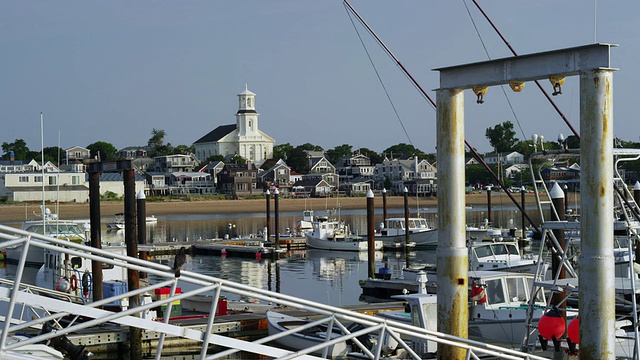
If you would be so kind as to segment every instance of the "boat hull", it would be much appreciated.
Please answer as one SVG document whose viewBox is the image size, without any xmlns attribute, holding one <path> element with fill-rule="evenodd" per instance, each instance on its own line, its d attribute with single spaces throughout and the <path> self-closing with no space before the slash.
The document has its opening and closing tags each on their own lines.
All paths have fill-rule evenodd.
<svg viewBox="0 0 640 360">
<path fill-rule="evenodd" d="M 352 251 L 368 251 L 368 242 L 366 239 L 356 238 L 340 238 L 335 240 L 319 238 L 315 237 L 309 233 L 305 234 L 307 247 L 323 250 Z M 383 250 L 383 242 L 378 240 L 374 241 L 374 250 Z"/>
<path fill-rule="evenodd" d="M 434 248 L 438 246 L 438 229 L 429 229 L 422 231 L 412 231 L 409 235 L 409 239 L 410 243 L 415 243 L 414 247 L 419 248 Z M 389 247 L 394 246 L 399 242 L 404 242 L 406 238 L 405 234 L 400 234 L 398 235 L 376 235 L 376 240 L 382 241 L 384 245 Z"/>
<path fill-rule="evenodd" d="M 314 328 L 302 333 L 293 333 L 274 340 L 280 345 L 293 350 L 297 350 L 307 348 L 321 344 L 327 340 L 326 332 L 318 328 Z M 273 311 L 267 309 L 266 314 L 268 325 L 268 332 L 269 336 L 278 334 L 290 329 L 304 325 L 308 323 L 308 321 Z M 328 346 L 327 358 L 345 358 L 351 351 L 351 346 L 344 341 Z M 315 355 L 322 356 L 323 351 L 322 349 L 312 353 Z M 340 333 L 334 336 L 340 336 Z"/>
</svg>

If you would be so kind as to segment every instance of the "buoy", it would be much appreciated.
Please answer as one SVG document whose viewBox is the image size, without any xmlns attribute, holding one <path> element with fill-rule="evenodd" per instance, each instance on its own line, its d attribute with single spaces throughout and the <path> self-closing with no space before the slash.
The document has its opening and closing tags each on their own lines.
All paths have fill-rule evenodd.
<svg viewBox="0 0 640 360">
<path fill-rule="evenodd" d="M 553 308 L 543 315 L 540 319 L 538 323 L 538 329 L 539 333 L 543 338 L 547 340 L 560 339 L 565 331 L 565 322 L 563 318 L 557 309 Z"/>
<path fill-rule="evenodd" d="M 256 260 L 257 260 L 261 261 L 262 259 L 262 253 L 261 251 L 257 251 L 256 254 Z"/>
<path fill-rule="evenodd" d="M 486 293 L 484 287 L 477 285 L 473 285 L 471 292 L 472 300 L 476 302 L 477 304 L 481 304 L 486 302 Z"/>
<path fill-rule="evenodd" d="M 577 344 L 579 343 L 579 319 L 580 318 L 576 317 L 569 323 L 567 331 L 569 339 L 574 343 Z"/>
<path fill-rule="evenodd" d="M 222 249 L 221 251 L 221 255 L 224 256 L 228 255 L 227 254 L 227 253 L 226 249 Z"/>
</svg>

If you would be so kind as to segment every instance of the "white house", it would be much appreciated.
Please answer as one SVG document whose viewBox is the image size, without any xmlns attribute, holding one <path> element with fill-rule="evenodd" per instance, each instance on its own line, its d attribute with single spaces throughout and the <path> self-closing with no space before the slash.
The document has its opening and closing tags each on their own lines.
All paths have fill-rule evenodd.
<svg viewBox="0 0 640 360">
<path fill-rule="evenodd" d="M 239 105 L 236 115 L 236 124 L 224 125 L 219 126 L 193 143 L 196 157 L 202 162 L 211 156 L 220 155 L 228 159 L 236 155 L 240 156 L 245 159 L 250 163 L 258 167 L 266 160 L 273 157 L 273 147 L 275 140 L 260 130 L 259 131 L 258 120 L 259 115 L 256 111 L 255 104 L 255 94 L 247 89 L 245 85 L 245 90 L 238 95 Z"/>
<path fill-rule="evenodd" d="M 484 159 L 487 164 L 495 164 L 499 163 L 503 165 L 507 165 L 520 164 L 524 163 L 524 155 L 514 151 L 509 153 L 504 152 L 502 153 L 497 153 L 493 152 L 485 154 Z"/>
<path fill-rule="evenodd" d="M 43 201 L 43 195 L 46 201 L 77 202 L 87 202 L 89 199 L 89 188 L 87 179 L 82 166 L 72 166 L 70 171 L 61 172 L 50 163 L 45 164 L 45 172 L 26 172 L 0 173 L 0 196 L 6 197 L 13 201 Z"/>
</svg>

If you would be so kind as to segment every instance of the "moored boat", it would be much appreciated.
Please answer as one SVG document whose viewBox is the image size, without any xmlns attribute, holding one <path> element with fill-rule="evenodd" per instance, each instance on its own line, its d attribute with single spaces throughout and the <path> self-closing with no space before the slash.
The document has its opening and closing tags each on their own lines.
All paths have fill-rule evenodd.
<svg viewBox="0 0 640 360">
<path fill-rule="evenodd" d="M 344 222 L 337 220 L 329 220 L 325 217 L 321 217 L 312 223 L 312 230 L 305 233 L 307 247 L 324 250 L 355 251 L 368 251 L 368 242 L 367 238 L 351 234 L 348 227 Z M 376 239 L 374 242 L 374 250 L 382 250 L 383 246 L 383 242 Z"/>
<path fill-rule="evenodd" d="M 426 219 L 417 217 L 410 217 L 408 222 L 409 242 L 415 244 L 415 248 L 433 247 L 437 247 L 438 243 L 438 230 L 428 225 Z M 398 218 L 387 218 L 379 230 L 376 234 L 376 240 L 380 240 L 388 247 L 395 247 L 398 242 L 405 242 L 407 225 L 404 218 L 396 217 Z"/>
</svg>

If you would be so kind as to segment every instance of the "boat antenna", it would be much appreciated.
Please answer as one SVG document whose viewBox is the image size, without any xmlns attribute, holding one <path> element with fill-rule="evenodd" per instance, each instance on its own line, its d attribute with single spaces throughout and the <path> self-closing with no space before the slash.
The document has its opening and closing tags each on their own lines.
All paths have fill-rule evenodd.
<svg viewBox="0 0 640 360">
<path fill-rule="evenodd" d="M 394 60 L 401 69 L 414 85 L 431 104 L 435 108 L 437 108 L 436 103 L 422 87 L 418 83 L 408 71 L 393 54 L 388 48 L 350 4 L 347 0 L 343 0 L 344 3 L 348 8 L 358 19 L 361 23 L 384 49 Z M 504 183 L 500 181 L 496 175 L 471 144 L 465 139 L 464 142 L 466 146 L 472 154 L 475 159 L 485 168 L 492 177 L 501 187 L 514 204 L 525 216 L 529 222 L 535 229 L 537 231 L 541 231 L 538 227 L 527 213 L 523 209 L 521 205 L 510 193 Z"/>
</svg>

